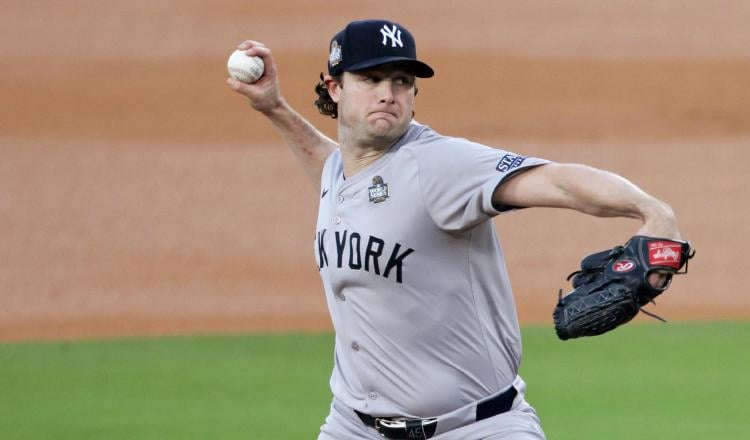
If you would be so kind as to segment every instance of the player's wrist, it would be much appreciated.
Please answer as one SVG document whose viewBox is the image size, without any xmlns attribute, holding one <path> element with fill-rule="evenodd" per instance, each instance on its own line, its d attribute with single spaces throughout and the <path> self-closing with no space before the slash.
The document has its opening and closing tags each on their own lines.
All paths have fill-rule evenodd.
<svg viewBox="0 0 750 440">
<path fill-rule="evenodd" d="M 283 117 L 289 113 L 290 108 L 286 102 L 283 97 L 279 96 L 279 97 L 273 100 L 266 103 L 262 106 L 253 106 L 253 108 L 261 113 L 268 118 L 273 120 L 278 119 Z"/>
<path fill-rule="evenodd" d="M 665 238 L 675 240 L 682 240 L 677 227 L 677 221 L 673 210 L 668 204 L 656 199 L 651 199 L 649 203 L 643 205 L 641 211 L 643 225 L 637 235 Z"/>
</svg>

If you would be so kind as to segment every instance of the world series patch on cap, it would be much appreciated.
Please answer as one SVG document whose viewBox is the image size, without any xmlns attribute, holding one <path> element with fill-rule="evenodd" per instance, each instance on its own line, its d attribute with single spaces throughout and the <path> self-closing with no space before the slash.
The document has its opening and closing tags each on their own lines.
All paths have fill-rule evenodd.
<svg viewBox="0 0 750 440">
<path fill-rule="evenodd" d="M 404 27 L 397 23 L 386 20 L 378 19 L 355 21 L 350 23 L 333 37 L 329 47 L 328 70 L 330 75 L 337 75 L 347 71 L 358 71 L 390 63 L 398 63 L 403 66 L 417 77 L 428 78 L 434 75 L 433 69 L 425 63 L 417 59 L 415 40 L 411 33 Z"/>
</svg>

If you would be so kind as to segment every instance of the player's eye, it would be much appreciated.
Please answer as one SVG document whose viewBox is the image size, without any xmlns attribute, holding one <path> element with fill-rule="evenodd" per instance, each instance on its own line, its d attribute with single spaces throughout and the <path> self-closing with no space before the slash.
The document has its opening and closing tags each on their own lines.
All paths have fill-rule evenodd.
<svg viewBox="0 0 750 440">
<path fill-rule="evenodd" d="M 397 77 L 394 81 L 397 85 L 406 86 L 410 86 L 414 84 L 414 80 L 412 78 L 405 76 L 399 76 L 401 77 Z"/>
</svg>

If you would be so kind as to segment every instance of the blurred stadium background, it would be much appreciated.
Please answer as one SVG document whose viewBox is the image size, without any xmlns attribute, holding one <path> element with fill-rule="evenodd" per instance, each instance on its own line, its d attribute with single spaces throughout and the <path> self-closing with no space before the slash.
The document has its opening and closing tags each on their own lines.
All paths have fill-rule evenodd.
<svg viewBox="0 0 750 440">
<path fill-rule="evenodd" d="M 335 138 L 335 124 L 315 113 L 312 88 L 324 68 L 329 37 L 352 19 L 383 16 L 404 23 L 416 36 L 420 55 L 436 69 L 436 78 L 420 82 L 416 119 L 442 132 L 564 162 L 581 162 L 618 172 L 674 207 L 683 233 L 698 248 L 688 276 L 678 278 L 655 310 L 673 321 L 746 321 L 750 306 L 741 277 L 750 258 L 750 230 L 745 191 L 750 160 L 750 3 L 742 0 L 710 1 L 634 0 L 407 2 L 236 1 L 161 0 L 33 2 L 6 0 L 0 19 L 0 140 L 0 337 L 0 359 L 9 366 L 0 380 L 22 384 L 0 406 L 19 411 L 18 396 L 37 387 L 24 373 L 31 364 L 62 368 L 50 355 L 20 356 L 18 347 L 64 347 L 67 343 L 27 345 L 35 341 L 186 334 L 309 331 L 328 333 L 330 326 L 312 253 L 316 197 L 268 123 L 225 86 L 225 60 L 242 39 L 259 39 L 274 50 L 284 95 L 301 113 Z M 638 227 L 633 221 L 593 219 L 565 211 L 531 210 L 498 218 L 498 230 L 506 252 L 523 326 L 551 331 L 550 316 L 557 292 L 582 255 L 625 241 Z M 710 358 L 716 366 L 738 363 L 738 352 L 715 351 Z M 728 326 L 722 337 L 735 336 L 735 348 L 748 340 L 747 327 Z M 748 387 L 729 370 L 714 373 L 738 387 Z M 2 438 L 46 438 L 17 432 Z M 326 385 L 324 377 L 307 386 Z M 27 399 L 33 410 L 39 400 Z"/>
</svg>

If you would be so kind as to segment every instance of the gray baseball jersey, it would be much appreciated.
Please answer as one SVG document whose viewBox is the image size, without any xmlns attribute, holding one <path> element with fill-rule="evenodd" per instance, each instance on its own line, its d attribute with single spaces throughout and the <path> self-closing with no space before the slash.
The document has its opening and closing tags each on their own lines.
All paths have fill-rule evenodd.
<svg viewBox="0 0 750 440">
<path fill-rule="evenodd" d="M 546 163 L 543 159 L 526 157 L 459 139 L 440 135 L 428 127 L 412 122 L 407 132 L 387 153 L 357 175 L 344 178 L 340 151 L 334 152 L 326 161 L 322 175 L 321 196 L 314 249 L 335 331 L 335 363 L 330 384 L 335 397 L 351 408 L 368 414 L 431 418 L 503 391 L 516 379 L 521 355 L 521 344 L 516 310 L 501 248 L 497 241 L 492 217 L 513 208 L 493 206 L 491 196 L 499 183 L 520 170 Z"/>
</svg>

